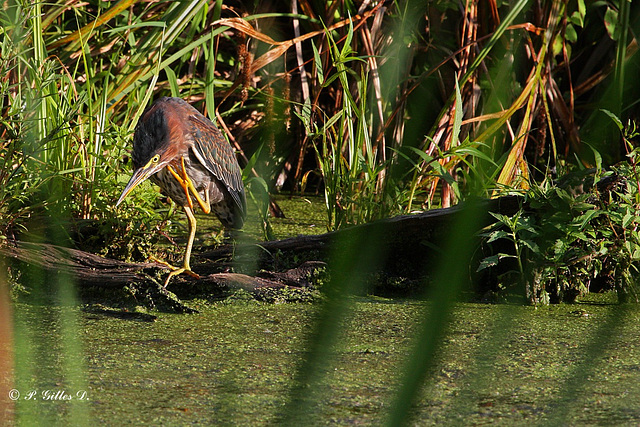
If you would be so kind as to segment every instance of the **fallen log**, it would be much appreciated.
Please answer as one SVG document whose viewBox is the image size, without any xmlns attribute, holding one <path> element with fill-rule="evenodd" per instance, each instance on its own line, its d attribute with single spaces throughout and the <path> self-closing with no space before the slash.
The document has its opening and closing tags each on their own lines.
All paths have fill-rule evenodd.
<svg viewBox="0 0 640 427">
<path fill-rule="evenodd" d="M 211 291 L 226 292 L 240 289 L 257 294 L 268 288 L 298 287 L 304 288 L 310 285 L 307 281 L 309 270 L 323 267 L 328 260 L 353 257 L 351 242 L 357 241 L 356 250 L 361 251 L 370 247 L 383 248 L 380 264 L 375 267 L 396 274 L 420 275 L 438 256 L 438 246 L 445 241 L 449 232 L 464 205 L 458 205 L 451 208 L 437 209 L 418 214 L 400 216 L 315 236 L 301 236 L 267 242 L 244 242 L 235 247 L 228 245 L 194 254 L 193 270 L 201 276 L 199 280 L 183 275 L 173 278 L 169 288 L 177 292 L 187 283 Z M 94 254 L 50 244 L 13 241 L 0 246 L 0 257 L 4 258 L 7 265 L 26 265 L 38 268 L 50 273 L 68 275 L 74 278 L 79 288 L 121 288 L 134 284 L 144 284 L 159 287 L 158 277 L 166 271 L 162 265 L 154 262 L 132 263 L 104 258 Z M 481 201 L 483 213 L 494 212 L 511 215 L 521 208 L 521 199 L 513 196 Z M 234 256 L 234 262 L 242 262 L 243 256 L 256 267 L 256 275 L 248 275 L 229 272 L 230 260 Z M 283 263 L 277 261 L 290 255 L 306 263 L 291 269 L 291 262 Z M 491 219 L 488 214 L 478 220 L 478 230 L 490 223 Z"/>
<path fill-rule="evenodd" d="M 294 256 L 298 258 L 320 260 L 327 262 L 345 257 L 354 257 L 353 241 L 357 253 L 372 247 L 381 252 L 382 263 L 376 267 L 392 275 L 419 277 L 439 260 L 442 245 L 447 241 L 451 228 L 466 205 L 460 204 L 453 207 L 432 210 L 421 213 L 394 217 L 319 235 L 306 235 L 265 242 L 240 244 L 236 247 L 223 246 L 201 252 L 199 256 L 211 261 L 233 257 L 240 260 L 245 252 L 255 264 L 257 257 L 259 268 L 279 270 L 278 260 L 283 258 L 288 259 Z M 514 215 L 522 206 L 523 198 L 518 196 L 507 196 L 495 199 L 479 201 L 481 214 L 477 219 L 477 231 L 496 221 L 487 212 L 500 213 L 506 215 Z"/>
<path fill-rule="evenodd" d="M 130 263 L 122 261 L 104 258 L 94 254 L 75 249 L 44 243 L 36 243 L 20 241 L 12 241 L 0 246 L 0 256 L 5 258 L 36 267 L 48 272 L 59 274 L 67 274 L 73 277 L 76 281 L 84 286 L 121 287 L 128 284 L 146 280 L 146 272 L 156 267 L 156 263 Z"/>
<path fill-rule="evenodd" d="M 142 282 L 155 281 L 157 274 L 167 270 L 163 265 L 155 262 L 139 263 L 132 263 L 104 258 L 94 254 L 75 249 L 44 243 L 37 243 L 14 241 L 0 247 L 0 256 L 18 263 L 32 266 L 54 274 L 65 274 L 73 278 L 79 287 L 100 287 L 104 288 L 121 287 Z M 209 286 L 232 289 L 240 289 L 252 292 L 260 290 L 267 287 L 276 288 L 299 285 L 308 286 L 301 276 L 298 283 L 290 278 L 295 276 L 298 269 L 292 269 L 284 273 L 272 273 L 268 278 L 225 272 L 202 275 L 198 281 L 200 287 Z M 197 281 L 187 275 L 173 279 L 177 281 Z M 202 263 L 198 271 L 207 270 L 209 264 L 215 263 Z M 300 268 L 305 269 L 304 265 Z"/>
</svg>

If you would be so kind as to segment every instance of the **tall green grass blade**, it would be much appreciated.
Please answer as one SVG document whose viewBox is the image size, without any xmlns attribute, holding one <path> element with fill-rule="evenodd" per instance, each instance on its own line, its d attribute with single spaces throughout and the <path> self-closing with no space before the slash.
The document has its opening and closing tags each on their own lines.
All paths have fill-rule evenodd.
<svg viewBox="0 0 640 427">
<path fill-rule="evenodd" d="M 314 63 L 318 79 L 318 81 L 322 86 L 324 83 L 324 73 L 322 65 L 322 61 L 320 57 L 320 55 L 316 46 L 312 38 L 311 43 L 312 47 L 314 56 Z"/>
<path fill-rule="evenodd" d="M 463 114 L 464 116 L 463 109 L 462 99 L 460 89 L 457 79 L 455 82 L 455 108 L 453 125 L 452 129 L 451 144 L 452 148 L 454 146 L 460 145 L 460 142 L 458 141 L 461 127 L 462 120 Z"/>
<path fill-rule="evenodd" d="M 365 230 L 361 229 L 345 235 L 337 242 L 330 263 L 332 271 L 330 282 L 323 288 L 325 299 L 321 305 L 312 329 L 306 342 L 308 343 L 301 362 L 297 368 L 292 389 L 289 391 L 287 405 L 282 409 L 280 423 L 284 425 L 307 425 L 321 422 L 313 416 L 318 410 L 323 399 L 322 391 L 326 367 L 333 361 L 334 347 L 341 333 L 343 321 L 347 318 L 351 306 L 350 297 L 364 291 L 366 277 L 372 273 L 371 267 L 377 265 L 386 255 L 384 248 L 376 244 L 381 236 L 381 230 L 372 224 Z"/>
<path fill-rule="evenodd" d="M 530 0 L 519 0 L 514 4 L 513 4 L 507 15 L 502 19 L 499 25 L 485 45 L 478 54 L 463 77 L 460 80 L 460 85 L 463 86 L 487 57 L 496 44 L 519 15 L 526 9 L 530 2 Z"/>
<path fill-rule="evenodd" d="M 618 34 L 616 49 L 616 53 L 615 68 L 614 72 L 616 85 L 616 95 L 617 99 L 616 106 L 616 114 L 620 115 L 622 111 L 623 96 L 625 92 L 625 69 L 627 45 L 627 35 L 629 31 L 629 19 L 631 0 L 621 0 L 619 8 L 617 28 Z"/>
<path fill-rule="evenodd" d="M 483 214 L 478 202 L 472 200 L 467 203 L 456 218 L 441 261 L 433 282 L 429 297 L 430 303 L 413 341 L 413 349 L 400 376 L 400 386 L 394 398 L 386 424 L 390 426 L 408 425 L 412 417 L 412 407 L 435 360 L 436 351 L 445 335 L 452 310 L 461 290 L 463 290 L 468 281 L 468 273 L 467 268 L 474 250 L 473 239 Z"/>
<path fill-rule="evenodd" d="M 41 23 L 42 11 L 40 2 L 36 2 L 33 8 L 30 20 L 30 24 L 33 41 L 33 59 L 29 68 L 29 73 L 34 82 L 41 82 L 44 73 L 46 56 Z M 32 91 L 32 96 L 31 100 L 34 104 L 35 108 L 35 131 L 32 142 L 34 148 L 38 144 L 46 140 L 48 133 L 46 127 L 47 111 L 46 98 L 50 85 L 46 84 L 42 84 L 40 88 L 43 89 L 42 97 L 38 98 L 36 92 Z M 43 162 L 47 162 L 49 157 L 49 153 L 46 149 L 41 152 Z"/>
<path fill-rule="evenodd" d="M 602 355 L 602 350 L 607 347 L 613 337 L 617 335 L 633 311 L 627 307 L 611 306 L 607 318 L 602 320 L 595 331 L 587 346 L 583 349 L 577 362 L 573 364 L 571 371 L 558 394 L 558 399 L 548 406 L 552 409 L 548 415 L 545 425 L 566 425 L 572 422 L 571 413 L 577 406 L 583 404 L 575 397 L 580 395 L 585 386 L 593 381 L 594 376 L 598 376 L 608 362 Z"/>
<path fill-rule="evenodd" d="M 220 19 L 221 15 L 223 0 L 215 0 L 213 12 L 212 16 L 214 22 Z"/>
<path fill-rule="evenodd" d="M 185 53 L 192 51 L 198 47 L 211 40 L 217 35 L 225 31 L 228 27 L 220 27 L 215 29 L 210 33 L 195 40 L 177 51 L 166 59 L 160 62 L 159 69 L 163 70 L 172 65 L 183 57 Z M 110 97 L 110 105 L 112 105 L 121 99 L 127 94 L 136 89 L 136 85 L 132 84 L 128 84 L 124 88 L 120 89 L 121 88 L 115 89 L 117 95 Z M 138 83 L 146 81 L 153 76 L 156 71 L 154 70 L 150 70 L 141 76 Z"/>
<path fill-rule="evenodd" d="M 192 0 L 188 2 L 173 2 L 160 20 L 167 25 L 162 32 L 150 32 L 141 39 L 137 51 L 131 58 L 127 65 L 116 78 L 115 87 L 111 92 L 109 99 L 110 103 L 115 102 L 153 75 L 154 71 L 159 65 L 161 70 L 165 66 L 161 60 L 164 50 L 174 43 L 182 30 L 189 24 L 206 2 L 202 0 Z M 143 67 L 137 64 L 144 64 Z M 203 39 L 202 43 L 207 42 Z"/>
<path fill-rule="evenodd" d="M 105 24 L 133 4 L 136 0 L 120 0 L 120 1 L 94 21 L 64 38 L 51 44 L 52 49 L 72 42 L 76 42 L 88 39 L 90 34 L 97 28 Z M 36 5 L 40 4 L 36 1 Z M 73 48 L 72 44 L 71 48 Z"/>
<path fill-rule="evenodd" d="M 208 45 L 208 54 L 206 57 L 206 72 L 205 93 L 206 105 L 208 116 L 213 121 L 215 117 L 215 96 L 214 98 L 215 90 L 214 83 L 216 62 L 215 53 L 216 40 L 212 36 Z"/>
<path fill-rule="evenodd" d="M 179 97 L 180 93 L 180 91 L 176 75 L 174 71 L 169 67 L 165 67 L 167 68 L 164 68 L 170 88 L 172 97 Z"/>
</svg>

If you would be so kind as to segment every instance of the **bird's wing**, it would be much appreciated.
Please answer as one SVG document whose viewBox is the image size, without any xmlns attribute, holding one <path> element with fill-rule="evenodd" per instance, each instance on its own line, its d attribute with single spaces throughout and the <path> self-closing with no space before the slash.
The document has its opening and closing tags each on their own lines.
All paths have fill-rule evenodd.
<svg viewBox="0 0 640 427">
<path fill-rule="evenodd" d="M 189 116 L 191 132 L 194 140 L 193 152 L 202 165 L 227 187 L 227 189 L 237 205 L 244 212 L 246 212 L 246 202 L 243 183 L 240 169 L 233 150 L 220 131 L 206 118 L 193 115 Z"/>
</svg>

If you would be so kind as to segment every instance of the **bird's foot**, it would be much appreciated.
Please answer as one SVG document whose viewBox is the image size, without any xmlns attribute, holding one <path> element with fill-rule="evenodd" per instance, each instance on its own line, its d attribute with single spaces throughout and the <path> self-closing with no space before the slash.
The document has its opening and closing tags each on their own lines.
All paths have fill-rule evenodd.
<svg viewBox="0 0 640 427">
<path fill-rule="evenodd" d="M 188 275 L 196 279 L 200 279 L 200 277 L 197 273 L 193 272 L 188 264 L 186 264 L 182 267 L 178 267 L 174 266 L 163 260 L 161 260 L 153 256 L 148 257 L 153 261 L 162 265 L 166 267 L 171 270 L 166 279 L 165 280 L 163 287 L 166 288 L 169 282 L 172 277 L 183 273 Z"/>
<path fill-rule="evenodd" d="M 163 287 L 166 288 L 171 278 L 174 276 L 185 273 L 197 279 L 200 279 L 200 276 L 196 273 L 192 271 L 189 267 L 181 267 L 171 271 L 167 276 L 164 283 Z"/>
</svg>

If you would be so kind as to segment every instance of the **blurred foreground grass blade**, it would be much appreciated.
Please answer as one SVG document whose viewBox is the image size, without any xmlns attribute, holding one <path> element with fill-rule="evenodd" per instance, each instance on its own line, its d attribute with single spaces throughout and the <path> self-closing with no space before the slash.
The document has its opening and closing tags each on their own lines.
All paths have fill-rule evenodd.
<svg viewBox="0 0 640 427">
<path fill-rule="evenodd" d="M 14 331 L 15 389 L 24 394 L 16 403 L 16 419 L 23 425 L 51 425 L 62 418 L 70 425 L 87 425 L 89 419 L 82 343 L 77 308 L 80 304 L 76 295 L 75 283 L 68 271 L 50 272 L 35 264 L 12 265 L 11 271 L 20 271 L 28 280 L 29 293 L 26 297 L 28 303 L 14 312 Z M 40 234 L 33 237 L 66 247 L 70 241 L 65 225 L 69 222 L 71 181 L 63 176 L 66 172 L 63 168 L 71 165 L 72 160 L 67 159 L 71 143 L 69 122 L 77 113 L 78 105 L 72 105 L 66 94 L 54 90 L 56 83 L 50 76 L 45 75 L 46 81 L 34 80 L 39 86 L 26 88 L 25 92 L 31 101 L 27 105 L 31 110 L 25 111 L 25 117 L 36 116 L 43 105 L 45 114 L 41 124 L 44 134 L 38 132 L 26 132 L 20 141 L 27 147 L 37 147 L 41 151 L 30 157 L 34 167 L 32 176 L 40 182 L 33 190 L 31 205 L 40 204 L 46 208 L 46 214 L 31 221 L 39 223 Z M 64 411 L 59 412 L 59 405 L 37 404 L 47 400 L 66 405 Z"/>
<path fill-rule="evenodd" d="M 629 29 L 629 23 L 630 5 L 631 1 L 624 0 L 620 1 L 620 6 L 618 16 L 618 29 L 619 33 L 616 50 L 615 69 L 616 95 L 617 100 L 615 107 L 616 108 L 615 113 L 620 116 L 623 106 L 623 97 L 625 90 L 625 80 L 624 82 L 626 60 L 627 44 L 627 36 Z"/>
<path fill-rule="evenodd" d="M 463 87 L 476 70 L 482 63 L 487 56 L 498 41 L 521 13 L 526 9 L 531 0 L 518 0 L 511 8 L 506 17 L 504 18 L 487 43 L 479 53 L 465 74 L 461 79 L 460 86 Z"/>
<path fill-rule="evenodd" d="M 66 425 L 89 425 L 89 406 L 91 398 L 85 376 L 82 335 L 79 320 L 78 302 L 75 293 L 75 283 L 66 272 L 53 275 L 38 266 L 31 265 L 24 269 L 31 279 L 31 304 L 24 304 L 14 311 L 14 363 L 15 381 L 13 388 L 21 393 L 20 399 L 16 401 L 15 416 L 20 425 L 53 425 L 61 422 Z M 59 405 L 65 405 L 65 411 L 60 411 Z"/>
<path fill-rule="evenodd" d="M 630 306 L 611 305 L 607 318 L 599 322 L 599 326 L 593 331 L 592 336 L 586 348 L 582 349 L 580 357 L 572 366 L 571 373 L 567 378 L 563 386 L 557 394 L 558 400 L 549 405 L 552 410 L 543 424 L 556 426 L 572 424 L 571 413 L 579 404 L 581 411 L 584 404 L 583 399 L 578 398 L 583 392 L 585 385 L 593 381 L 597 377 L 602 375 L 601 371 L 610 360 L 603 355 L 603 349 L 608 348 L 614 337 L 618 336 L 626 321 L 635 316 L 635 310 Z"/>
<path fill-rule="evenodd" d="M 449 412 L 456 415 L 461 419 L 476 410 L 478 402 L 478 396 L 491 394 L 496 389 L 493 380 L 495 372 L 498 368 L 496 355 L 504 354 L 518 324 L 525 316 L 519 305 L 505 304 L 496 307 L 496 315 L 483 331 L 487 334 L 482 339 L 480 344 L 471 357 L 471 365 L 464 382 L 465 386 L 456 397 Z"/>
<path fill-rule="evenodd" d="M 525 9 L 530 0 L 519 0 L 511 9 L 507 16 L 502 19 L 500 24 L 492 34 L 488 41 L 479 52 L 475 59 L 468 68 L 467 72 L 460 78 L 459 83 L 460 88 L 463 88 L 468 81 L 482 64 L 496 44 L 509 28 L 515 20 Z M 452 92 L 447 102 L 443 107 L 440 114 L 434 124 L 433 128 L 429 135 L 434 135 L 437 126 L 440 120 L 449 109 L 450 105 L 455 101 L 456 92 Z"/>
<path fill-rule="evenodd" d="M 468 268 L 472 254 L 475 248 L 474 239 L 484 213 L 477 200 L 469 200 L 462 208 L 451 227 L 451 231 L 441 262 L 433 264 L 440 266 L 434 277 L 429 294 L 429 302 L 427 310 L 414 338 L 413 349 L 400 376 L 400 386 L 392 403 L 387 425 L 391 426 L 408 425 L 411 418 L 411 411 L 429 371 L 433 365 L 436 352 L 446 332 L 452 310 L 461 291 L 468 282 Z"/>
<path fill-rule="evenodd" d="M 324 374 L 332 363 L 335 344 L 342 331 L 343 323 L 350 310 L 352 296 L 363 292 L 367 279 L 375 272 L 374 266 L 380 265 L 380 261 L 386 256 L 385 247 L 379 244 L 381 240 L 381 230 L 373 224 L 365 228 L 356 229 L 351 232 L 343 232 L 342 238 L 334 242 L 334 250 L 329 266 L 331 270 L 331 281 L 323 287 L 325 298 L 320 308 L 311 333 L 306 341 L 306 351 L 302 356 L 287 402 L 281 414 L 280 423 L 294 426 L 319 424 L 321 420 L 313 419 L 314 413 L 323 398 L 321 390 Z"/>
<path fill-rule="evenodd" d="M 15 409 L 14 401 L 6 397 L 14 397 L 10 394 L 14 386 L 13 321 L 12 303 L 10 293 L 10 287 L 6 275 L 6 266 L 1 258 L 0 260 L 0 375 L 0 410 L 0 425 L 13 425 L 15 421 L 14 419 Z"/>
</svg>

